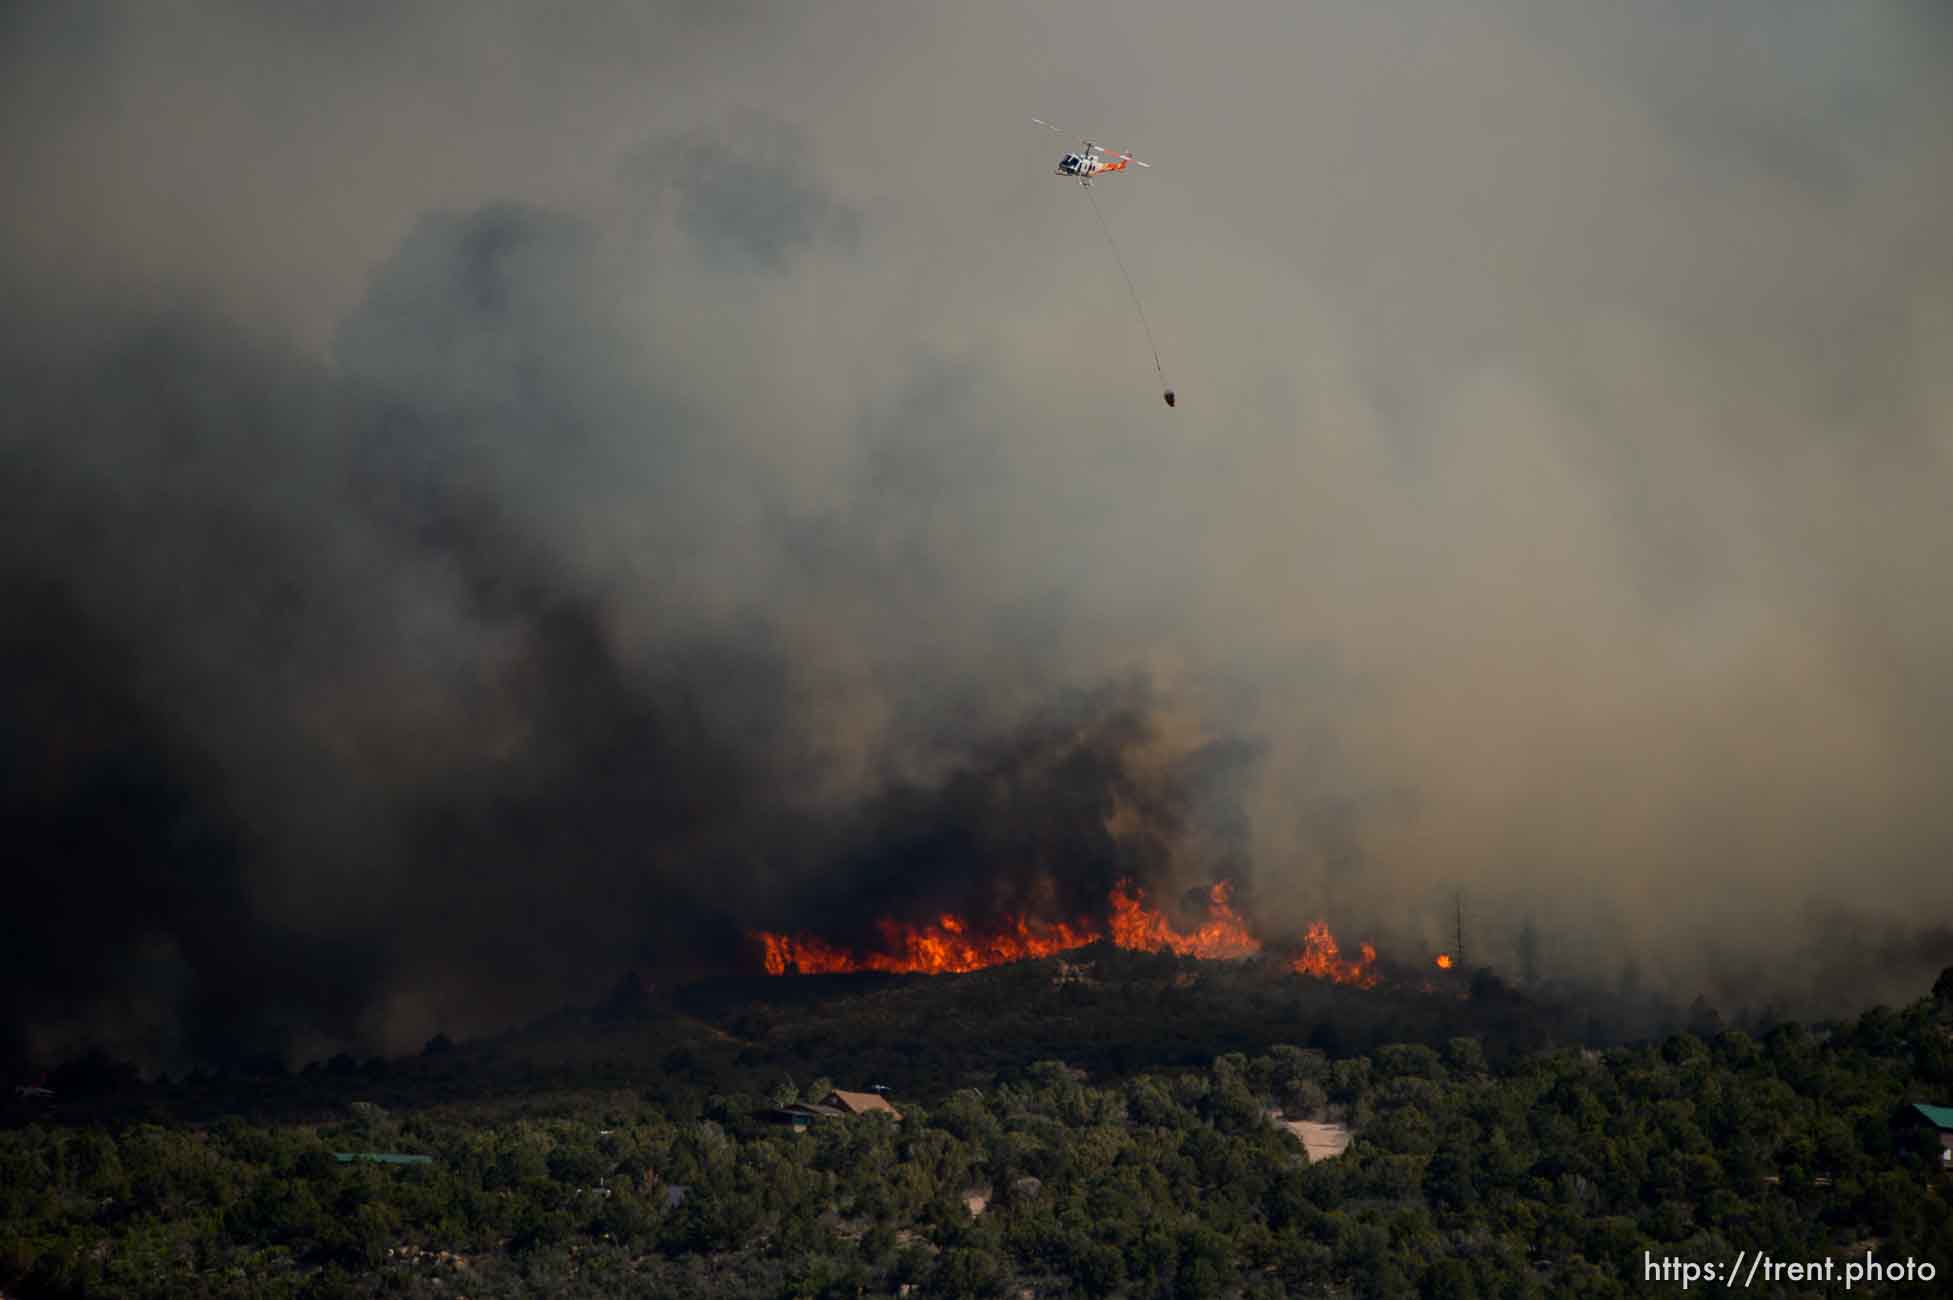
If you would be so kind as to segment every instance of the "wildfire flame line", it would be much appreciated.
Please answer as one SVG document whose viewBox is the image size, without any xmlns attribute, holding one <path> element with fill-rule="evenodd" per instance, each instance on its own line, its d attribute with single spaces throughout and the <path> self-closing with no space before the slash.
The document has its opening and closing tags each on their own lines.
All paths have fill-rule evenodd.
<svg viewBox="0 0 1953 1300">
<path fill-rule="evenodd" d="M 1105 930 L 1090 922 L 1048 922 L 1019 915 L 980 934 L 954 914 L 942 914 L 933 922 L 917 925 L 882 919 L 875 924 L 881 942 L 871 951 L 856 951 L 809 934 L 755 933 L 765 971 L 771 975 L 863 972 L 906 973 L 959 973 L 1063 952 L 1107 939 L 1124 949 L 1217 959 L 1246 957 L 1262 950 L 1262 945 L 1231 905 L 1231 885 L 1221 881 L 1210 888 L 1206 920 L 1189 932 L 1178 929 L 1129 880 L 1116 886 L 1109 901 L 1109 917 Z M 1369 988 L 1377 982 L 1374 947 L 1364 943 L 1359 960 L 1345 960 L 1324 922 L 1310 925 L 1301 954 L 1290 964 L 1295 972 Z"/>
<path fill-rule="evenodd" d="M 909 927 L 885 918 L 876 924 L 882 936 L 882 949 L 861 955 L 813 936 L 758 932 L 766 972 L 779 976 L 794 968 L 803 974 L 873 971 L 892 973 L 958 973 L 1049 955 L 1090 944 L 1101 936 L 1063 923 L 1051 924 L 1016 918 L 1008 929 L 973 937 L 960 919 L 945 913 L 936 923 Z"/>
</svg>

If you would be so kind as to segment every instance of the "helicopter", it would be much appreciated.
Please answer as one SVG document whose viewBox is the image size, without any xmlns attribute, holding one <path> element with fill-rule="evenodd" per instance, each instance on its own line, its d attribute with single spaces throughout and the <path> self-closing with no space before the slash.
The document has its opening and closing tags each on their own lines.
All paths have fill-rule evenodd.
<svg viewBox="0 0 1953 1300">
<path fill-rule="evenodd" d="M 1162 398 L 1168 407 L 1177 407 L 1177 393 L 1165 380 L 1165 373 L 1136 289 L 1094 199 L 1089 192 L 1093 176 L 1123 171 L 1132 163 L 1147 169 L 1152 165 L 1127 153 L 1105 150 L 1087 138 L 1079 151 L 1064 153 L 1055 170 L 1056 175 L 1076 178 L 1083 188 L 1105 235 L 1109 247 L 1129 290 L 1152 351 L 1156 369 L 1163 384 Z M 1060 134 L 1069 134 L 1055 124 L 1039 118 L 1032 118 L 1034 123 Z"/>
<path fill-rule="evenodd" d="M 1131 164 L 1150 169 L 1150 164 L 1136 158 L 1131 154 L 1105 150 L 1088 139 L 1084 139 L 1080 151 L 1064 153 L 1053 174 L 1077 178 L 1082 186 L 1090 187 L 1092 177 L 1125 170 Z M 1032 118 L 1033 122 L 1061 134 L 1068 134 L 1063 129 L 1042 119 Z"/>
</svg>

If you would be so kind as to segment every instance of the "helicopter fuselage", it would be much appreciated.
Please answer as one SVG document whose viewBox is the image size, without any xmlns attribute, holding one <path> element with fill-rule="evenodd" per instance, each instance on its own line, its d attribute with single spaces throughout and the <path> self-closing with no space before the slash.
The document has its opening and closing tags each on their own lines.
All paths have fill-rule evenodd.
<svg viewBox="0 0 1953 1300">
<path fill-rule="evenodd" d="M 1054 174 L 1076 178 L 1083 184 L 1089 184 L 1092 177 L 1125 169 L 1129 161 L 1123 157 L 1107 158 L 1089 150 L 1083 153 L 1067 153 L 1060 159 Z"/>
<path fill-rule="evenodd" d="M 1089 186 L 1093 177 L 1126 170 L 1130 164 L 1144 168 L 1152 165 L 1134 157 L 1129 153 L 1101 148 L 1089 138 L 1084 138 L 1080 150 L 1067 152 L 1060 158 L 1054 174 L 1076 178 L 1082 185 Z M 1040 118 L 1032 118 L 1033 122 L 1059 134 L 1069 134 L 1055 124 Z"/>
</svg>

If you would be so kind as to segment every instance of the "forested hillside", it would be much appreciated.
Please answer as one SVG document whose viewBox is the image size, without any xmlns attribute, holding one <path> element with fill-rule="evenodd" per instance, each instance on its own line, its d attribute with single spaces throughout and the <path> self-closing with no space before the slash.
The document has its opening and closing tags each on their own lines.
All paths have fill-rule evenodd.
<svg viewBox="0 0 1953 1300">
<path fill-rule="evenodd" d="M 766 1106 L 825 1088 L 755 1071 L 743 1092 L 695 1096 L 650 1071 L 642 1086 L 583 1087 L 393 1107 L 344 1101 L 308 1120 L 29 1122 L 0 1136 L 0 1286 L 26 1297 L 97 1296 L 901 1295 L 1372 1296 L 1643 1294 L 1643 1252 L 1725 1262 L 1742 1249 L 1789 1259 L 1908 1256 L 1953 1269 L 1953 1206 L 1921 1136 L 1901 1121 L 1911 1102 L 1953 1102 L 1953 971 L 1929 998 L 1816 1033 L 1794 1024 L 1701 1037 L 1686 1033 L 1604 1052 L 1569 1046 L 1491 1063 L 1477 1038 L 1388 1046 L 1341 1058 L 1299 1045 L 1217 1055 L 1203 1066 L 1095 1074 L 1055 1059 L 1008 1071 L 992 1086 L 894 1097 L 905 1118 L 826 1119 L 800 1134 L 766 1124 Z M 1346 1155 L 1311 1165 L 1269 1111 L 1348 1123 L 1357 1136 Z M 416 1166 L 338 1162 L 333 1152 L 408 1152 L 434 1157 Z M 342 1093 L 358 1099 L 361 1077 L 344 1076 Z"/>
</svg>

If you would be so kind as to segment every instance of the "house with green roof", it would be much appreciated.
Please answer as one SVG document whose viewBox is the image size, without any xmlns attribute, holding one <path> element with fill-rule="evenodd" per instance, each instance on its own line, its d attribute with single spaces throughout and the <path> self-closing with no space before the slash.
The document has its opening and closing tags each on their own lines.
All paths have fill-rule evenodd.
<svg viewBox="0 0 1953 1300">
<path fill-rule="evenodd" d="M 1932 1158 L 1934 1167 L 1946 1172 L 1953 1172 L 1953 1107 L 1919 1103 L 1914 1103 L 1902 1112 L 1907 1125 L 1923 1139 L 1922 1144 Z"/>
</svg>

